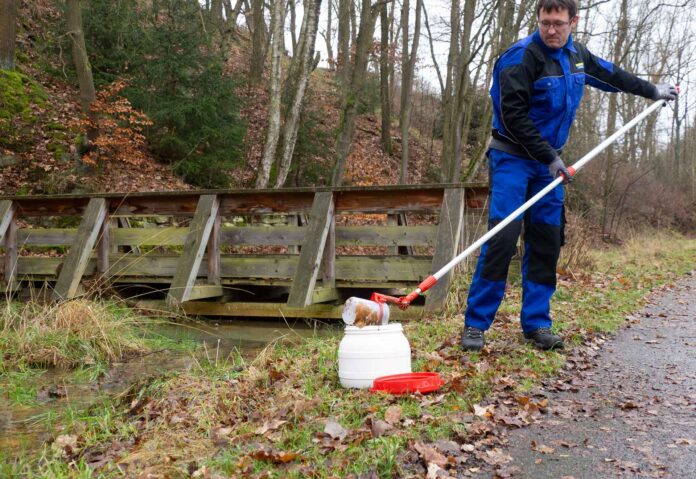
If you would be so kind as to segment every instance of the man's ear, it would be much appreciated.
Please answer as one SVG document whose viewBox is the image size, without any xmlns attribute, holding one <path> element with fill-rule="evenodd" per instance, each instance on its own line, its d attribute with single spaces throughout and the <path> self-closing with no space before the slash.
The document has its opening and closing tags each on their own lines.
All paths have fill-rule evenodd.
<svg viewBox="0 0 696 479">
<path fill-rule="evenodd" d="M 580 17 L 581 16 L 577 15 L 571 20 L 571 27 L 573 27 L 579 23 Z"/>
</svg>

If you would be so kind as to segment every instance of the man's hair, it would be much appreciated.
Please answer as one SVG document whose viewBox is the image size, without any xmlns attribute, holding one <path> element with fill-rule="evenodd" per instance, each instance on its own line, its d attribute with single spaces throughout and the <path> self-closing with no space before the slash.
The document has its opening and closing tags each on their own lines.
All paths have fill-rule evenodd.
<svg viewBox="0 0 696 479">
<path fill-rule="evenodd" d="M 572 19 L 576 16 L 577 12 L 577 5 L 575 0 L 539 0 L 537 4 L 537 15 L 538 17 L 542 9 L 546 12 L 549 12 L 553 10 L 559 10 L 563 9 L 567 10 L 569 14 L 569 18 Z"/>
</svg>

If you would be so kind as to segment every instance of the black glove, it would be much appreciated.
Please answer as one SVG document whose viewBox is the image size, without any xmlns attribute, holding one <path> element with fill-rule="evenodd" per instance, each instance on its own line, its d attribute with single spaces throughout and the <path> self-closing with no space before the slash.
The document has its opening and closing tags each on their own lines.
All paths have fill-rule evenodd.
<svg viewBox="0 0 696 479">
<path fill-rule="evenodd" d="M 654 100 L 662 100 L 671 101 L 676 100 L 678 93 L 678 89 L 673 85 L 665 83 L 663 83 L 652 85 L 656 88 L 652 98 Z"/>
<path fill-rule="evenodd" d="M 554 160 L 548 165 L 549 171 L 552 177 L 555 179 L 562 174 L 564 178 L 563 185 L 567 184 L 573 181 L 573 178 L 560 157 L 556 156 Z"/>
</svg>

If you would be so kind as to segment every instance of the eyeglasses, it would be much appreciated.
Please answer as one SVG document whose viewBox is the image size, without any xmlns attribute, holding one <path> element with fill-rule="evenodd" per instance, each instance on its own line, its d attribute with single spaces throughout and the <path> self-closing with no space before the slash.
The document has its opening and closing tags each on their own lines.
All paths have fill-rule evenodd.
<svg viewBox="0 0 696 479">
<path fill-rule="evenodd" d="M 566 21 L 549 22 L 547 21 L 542 21 L 538 22 L 539 27 L 544 30 L 549 30 L 553 26 L 554 30 L 558 31 L 564 28 L 570 24 L 572 22 Z"/>
</svg>

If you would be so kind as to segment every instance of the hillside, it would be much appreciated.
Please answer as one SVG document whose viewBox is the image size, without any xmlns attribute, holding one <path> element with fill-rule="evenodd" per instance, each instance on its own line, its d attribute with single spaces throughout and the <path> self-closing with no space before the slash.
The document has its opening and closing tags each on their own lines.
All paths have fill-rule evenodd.
<svg viewBox="0 0 696 479">
<path fill-rule="evenodd" d="M 77 81 L 67 74 L 65 59 L 53 55 L 56 40 L 48 24 L 59 21 L 61 15 L 50 1 L 42 0 L 30 6 L 24 5 L 20 10 L 21 26 L 19 32 L 17 72 L 3 72 L 0 79 L 0 194 L 44 194 L 181 190 L 193 188 L 174 174 L 172 165 L 158 161 L 145 141 L 138 141 L 137 124 L 102 128 L 99 146 L 103 144 L 95 162 L 81 152 L 81 143 L 86 130 L 86 123 L 80 111 Z M 299 166 L 289 182 L 294 186 L 326 184 L 333 162 L 333 147 L 339 119 L 339 93 L 331 71 L 317 70 L 312 76 L 304 116 L 306 120 L 301 131 L 295 161 Z M 397 182 L 400 165 L 400 142 L 397 124 L 393 125 L 394 152 L 390 157 L 380 150 L 380 124 L 378 111 L 369 111 L 359 116 L 352 151 L 348 159 L 344 185 L 392 184 Z M 257 86 L 246 86 L 242 80 L 234 92 L 241 101 L 240 115 L 246 126 L 243 162 L 229 174 L 229 188 L 252 188 L 262 152 L 267 124 L 267 80 Z M 242 37 L 229 56 L 225 74 L 238 80 L 245 78 L 250 49 L 247 38 Z M 411 135 L 410 143 L 412 168 L 411 182 L 422 182 L 429 163 L 428 149 L 418 141 L 418 135 Z M 122 98 L 117 94 L 104 101 L 101 107 L 110 113 L 124 107 Z M 303 150 L 302 137 L 311 139 Z M 116 122 L 123 118 L 114 115 Z"/>
</svg>

